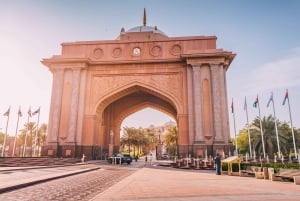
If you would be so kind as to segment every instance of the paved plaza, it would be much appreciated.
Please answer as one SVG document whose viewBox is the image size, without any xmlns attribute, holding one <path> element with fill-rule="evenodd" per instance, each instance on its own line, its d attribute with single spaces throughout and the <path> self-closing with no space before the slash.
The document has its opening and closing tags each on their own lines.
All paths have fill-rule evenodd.
<svg viewBox="0 0 300 201">
<path fill-rule="evenodd" d="M 35 180 L 39 177 L 50 178 L 58 175 L 69 174 L 73 172 L 79 173 L 71 176 L 50 181 L 8 192 L 0 193 L 0 200 L 16 201 L 21 200 L 80 200 L 103 201 L 199 201 L 197 200 L 212 201 L 226 200 L 235 201 L 255 201 L 262 200 L 266 201 L 271 200 L 300 201 L 300 185 L 296 185 L 291 182 L 281 182 L 245 177 L 221 175 L 215 175 L 214 171 L 199 171 L 183 170 L 166 167 L 145 165 L 143 161 L 133 162 L 132 165 L 118 165 L 113 166 L 106 163 L 101 163 L 70 167 L 58 167 L 56 171 L 49 169 L 38 169 L 14 171 L 10 173 L 5 173 L 0 168 L 0 183 L 2 187 L 6 185 L 27 180 Z M 80 170 L 84 173 L 79 174 Z"/>
<path fill-rule="evenodd" d="M 177 201 L 197 201 L 201 200 L 206 201 L 217 201 L 221 200 L 240 201 L 267 201 L 271 200 L 300 201 L 300 185 L 288 182 L 276 182 L 268 180 L 258 179 L 247 177 L 220 175 L 215 175 L 214 172 L 197 172 L 148 168 L 144 168 L 139 170 L 129 177 L 126 178 L 97 196 L 93 201 Z"/>
</svg>

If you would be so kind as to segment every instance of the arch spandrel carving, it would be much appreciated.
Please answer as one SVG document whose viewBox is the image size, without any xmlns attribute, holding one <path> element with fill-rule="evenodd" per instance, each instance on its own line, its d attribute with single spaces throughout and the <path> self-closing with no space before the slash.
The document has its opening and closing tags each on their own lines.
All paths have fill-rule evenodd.
<svg viewBox="0 0 300 201">
<path fill-rule="evenodd" d="M 94 75 L 92 79 L 91 88 L 93 95 L 93 99 L 91 100 L 91 104 L 96 105 L 99 100 L 103 100 L 105 97 L 110 96 L 111 92 L 117 93 L 122 90 L 126 90 L 126 88 L 129 88 L 134 85 L 139 86 L 145 86 L 145 88 L 152 89 L 157 92 L 161 94 L 166 94 L 166 96 L 173 97 L 168 99 L 174 99 L 179 100 L 176 102 L 182 102 L 184 98 L 184 94 L 183 94 L 182 90 L 177 90 L 182 88 L 183 82 L 183 77 L 182 73 L 164 73 L 166 74 L 153 75 L 155 74 L 145 75 L 102 75 Z"/>
<path fill-rule="evenodd" d="M 176 108 L 177 112 L 183 112 L 183 107 L 179 104 L 180 102 L 177 98 L 172 95 L 174 94 L 170 94 L 160 88 L 156 88 L 153 86 L 146 85 L 145 83 L 135 81 L 135 82 L 128 83 L 128 84 L 118 89 L 113 89 L 115 90 L 110 91 L 110 93 L 106 94 L 100 99 L 95 103 L 92 105 L 94 105 L 93 114 L 95 111 L 100 112 L 102 112 L 98 110 L 102 110 L 111 103 L 129 94 L 133 93 L 137 91 L 144 91 L 148 93 L 158 97 L 163 100 L 170 103 L 175 108 Z"/>
</svg>

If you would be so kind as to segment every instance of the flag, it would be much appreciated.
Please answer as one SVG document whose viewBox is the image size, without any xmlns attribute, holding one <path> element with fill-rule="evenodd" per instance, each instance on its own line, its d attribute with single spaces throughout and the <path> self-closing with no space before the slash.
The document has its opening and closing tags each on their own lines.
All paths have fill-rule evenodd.
<svg viewBox="0 0 300 201">
<path fill-rule="evenodd" d="M 6 116 L 9 116 L 10 112 L 10 106 L 7 111 L 2 115 Z"/>
<path fill-rule="evenodd" d="M 231 109 L 232 113 L 234 113 L 234 107 L 233 100 L 232 98 Z"/>
<path fill-rule="evenodd" d="M 258 102 L 259 104 L 258 95 L 257 97 L 254 103 L 253 102 L 253 107 L 256 108 L 257 108 Z"/>
<path fill-rule="evenodd" d="M 20 117 L 22 117 L 22 113 L 20 108 L 19 106 L 18 115 Z"/>
<path fill-rule="evenodd" d="M 29 118 L 30 117 L 32 116 L 31 110 L 31 106 L 28 111 Z"/>
<path fill-rule="evenodd" d="M 285 95 L 282 105 L 285 105 L 285 103 L 288 98 L 288 91 L 287 89 Z"/>
<path fill-rule="evenodd" d="M 247 110 L 247 106 L 246 95 L 245 97 L 244 106 L 244 110 Z"/>
<path fill-rule="evenodd" d="M 273 93 L 271 93 L 271 95 L 267 104 L 267 106 L 268 108 L 271 101 L 273 102 Z"/>
<path fill-rule="evenodd" d="M 32 115 L 34 115 L 38 113 L 40 113 L 40 108 L 37 109 L 37 110 L 32 113 Z"/>
</svg>

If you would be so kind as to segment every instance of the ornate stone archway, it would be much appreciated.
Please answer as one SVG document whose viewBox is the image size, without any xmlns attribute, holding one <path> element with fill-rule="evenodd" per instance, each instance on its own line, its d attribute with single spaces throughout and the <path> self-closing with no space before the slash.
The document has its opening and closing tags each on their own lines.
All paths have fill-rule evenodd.
<svg viewBox="0 0 300 201">
<path fill-rule="evenodd" d="M 226 71 L 236 54 L 216 48 L 216 36 L 169 37 L 155 27 L 143 25 L 127 30 L 122 29 L 120 35 L 114 40 L 72 42 L 74 43 L 63 43 L 61 55 L 56 55 L 48 59 L 44 59 L 42 63 L 48 67 L 53 75 L 53 85 L 48 130 L 47 145 L 43 146 L 42 154 L 47 155 L 69 157 L 80 157 L 83 153 L 88 157 L 103 156 L 103 150 L 108 151 L 110 144 L 117 150 L 119 143 L 119 136 L 120 126 L 124 118 L 133 113 L 146 107 L 151 107 L 170 115 L 177 121 L 179 136 L 179 151 L 181 155 L 189 154 L 202 155 L 208 147 L 211 152 L 222 151 L 227 152 L 230 144 L 226 82 Z"/>
</svg>

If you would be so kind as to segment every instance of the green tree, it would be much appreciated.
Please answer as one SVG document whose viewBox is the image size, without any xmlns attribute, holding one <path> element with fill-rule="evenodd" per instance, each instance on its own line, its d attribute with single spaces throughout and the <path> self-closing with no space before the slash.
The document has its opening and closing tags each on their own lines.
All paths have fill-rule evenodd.
<svg viewBox="0 0 300 201">
<path fill-rule="evenodd" d="M 177 126 L 171 126 L 168 130 L 166 135 L 164 141 L 166 145 L 167 150 L 171 157 L 172 156 L 177 156 L 177 153 L 178 149 L 177 151 L 178 135 L 178 131 Z"/>
<path fill-rule="evenodd" d="M 262 118 L 262 127 L 265 150 L 267 155 L 272 158 L 274 154 L 278 152 L 277 139 L 275 127 L 275 121 L 271 114 L 270 116 Z M 260 121 L 257 117 L 250 126 L 250 134 L 251 138 L 252 152 L 256 151 L 256 154 L 263 155 L 263 148 L 260 127 Z M 277 120 L 278 135 L 280 150 L 284 155 L 288 154 L 290 149 L 289 140 L 290 139 L 288 125 Z M 241 131 L 240 131 L 238 139 L 240 138 L 244 143 L 238 143 L 239 150 L 243 151 L 248 150 L 249 145 L 246 139 L 246 127 Z"/>
<path fill-rule="evenodd" d="M 128 148 L 128 151 L 130 154 L 132 146 L 136 145 L 137 144 L 136 141 L 136 137 L 137 129 L 132 127 L 124 127 L 124 131 L 120 141 L 120 143 L 124 150 L 126 149 L 124 148 Z"/>
<path fill-rule="evenodd" d="M 30 122 L 25 124 L 23 129 L 20 130 L 21 132 L 18 137 L 20 139 L 18 140 L 17 141 L 17 145 L 19 146 L 20 152 L 19 150 L 21 156 L 22 154 L 23 156 L 23 152 L 25 143 L 26 140 L 26 145 L 25 156 L 32 156 L 33 152 L 34 139 L 36 131 L 36 125 L 34 122 Z M 30 151 L 27 150 L 29 150 L 28 148 L 30 147 Z M 22 146 L 22 150 L 21 148 Z"/>
<path fill-rule="evenodd" d="M 37 136 L 37 140 L 36 144 L 38 152 L 37 156 L 38 155 L 39 157 L 40 153 L 40 150 L 43 145 L 45 145 L 47 136 L 47 124 L 41 124 L 41 125 L 38 130 Z"/>
<path fill-rule="evenodd" d="M 245 128 L 243 128 L 239 133 L 237 137 L 237 141 L 238 149 L 239 154 L 246 154 L 248 152 L 249 154 L 249 145 L 248 130 Z M 235 145 L 236 142 L 235 139 L 232 139 L 233 144 Z"/>
</svg>

